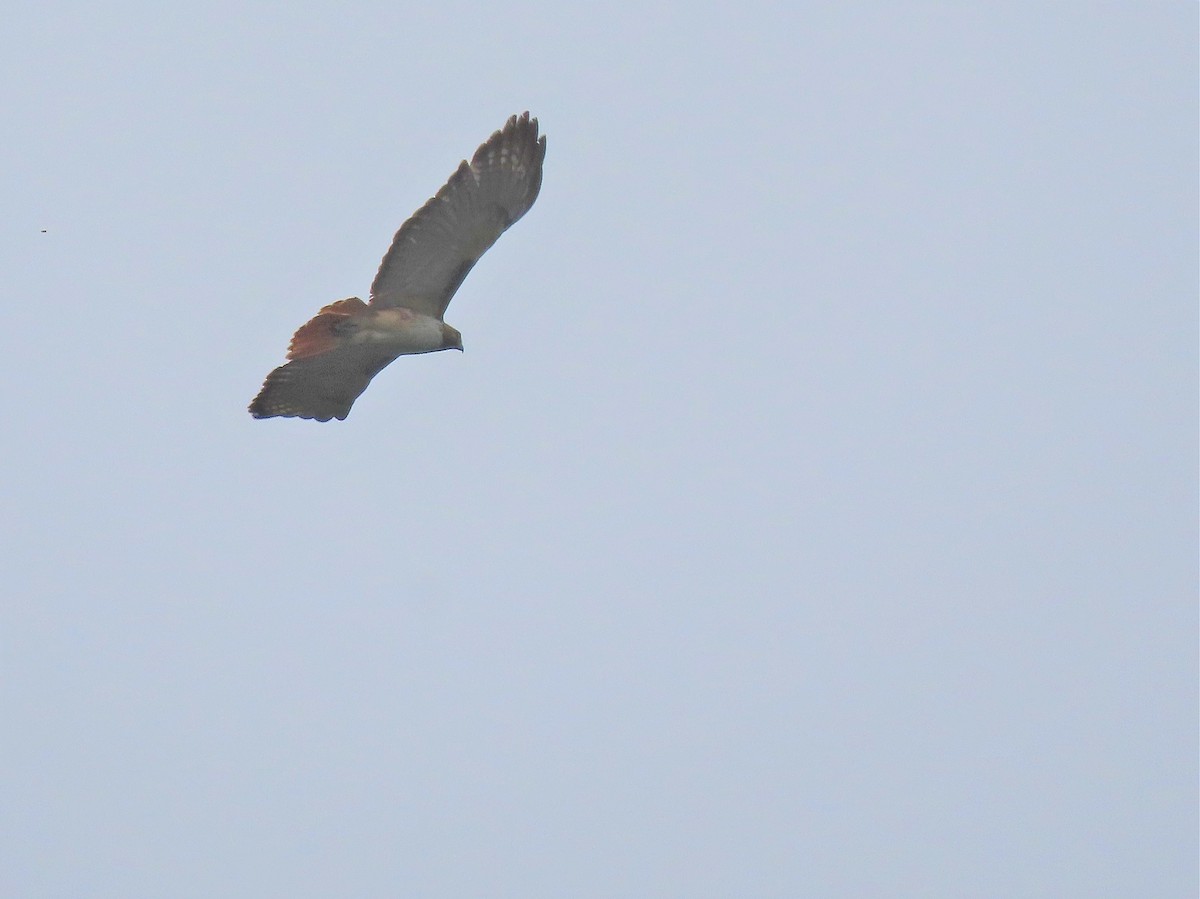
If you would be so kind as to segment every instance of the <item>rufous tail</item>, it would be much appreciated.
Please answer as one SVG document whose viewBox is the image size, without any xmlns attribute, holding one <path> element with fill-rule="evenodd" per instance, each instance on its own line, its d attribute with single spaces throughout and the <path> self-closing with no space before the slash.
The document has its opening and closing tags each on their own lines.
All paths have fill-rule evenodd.
<svg viewBox="0 0 1200 899">
<path fill-rule="evenodd" d="M 338 346 L 340 341 L 339 327 L 350 319 L 367 311 L 367 304 L 357 297 L 352 297 L 337 301 L 322 308 L 317 315 L 297 330 L 291 340 L 287 355 L 288 360 L 304 359 L 324 353 Z"/>
</svg>

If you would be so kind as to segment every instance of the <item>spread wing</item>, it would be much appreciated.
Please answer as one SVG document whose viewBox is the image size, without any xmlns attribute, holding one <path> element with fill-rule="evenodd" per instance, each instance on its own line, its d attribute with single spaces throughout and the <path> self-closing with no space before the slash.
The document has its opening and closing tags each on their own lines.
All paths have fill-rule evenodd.
<svg viewBox="0 0 1200 899">
<path fill-rule="evenodd" d="M 396 352 L 368 344 L 345 344 L 317 355 L 297 359 L 277 368 L 269 374 L 249 410 L 256 419 L 276 416 L 295 417 L 327 421 L 331 418 L 345 420 L 355 400 L 365 391 L 374 376 L 399 356 Z"/>
<path fill-rule="evenodd" d="M 538 136 L 538 123 L 526 113 L 512 117 L 477 150 L 469 164 L 464 160 L 443 188 L 400 228 L 383 260 L 371 289 L 371 305 L 379 307 L 403 306 L 441 319 L 449 302 L 473 265 L 503 232 L 530 209 L 540 189 L 546 138 Z"/>
</svg>

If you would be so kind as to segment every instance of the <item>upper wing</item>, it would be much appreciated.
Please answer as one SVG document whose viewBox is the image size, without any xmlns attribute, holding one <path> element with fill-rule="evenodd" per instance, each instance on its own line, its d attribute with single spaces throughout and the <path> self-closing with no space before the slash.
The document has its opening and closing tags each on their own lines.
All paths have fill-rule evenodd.
<svg viewBox="0 0 1200 899">
<path fill-rule="evenodd" d="M 445 186 L 399 229 L 370 289 L 372 306 L 402 306 L 441 318 L 454 293 L 477 260 L 503 232 L 530 209 L 540 189 L 546 138 L 538 136 L 538 123 L 526 113 L 512 117 L 477 150 L 469 164 L 464 160 Z"/>
<path fill-rule="evenodd" d="M 282 416 L 327 421 L 331 418 L 345 419 L 357 397 L 363 393 L 373 377 L 397 357 L 396 353 L 367 344 L 345 344 L 317 355 L 293 360 L 273 370 L 266 379 L 261 390 L 248 408 L 255 418 Z"/>
</svg>

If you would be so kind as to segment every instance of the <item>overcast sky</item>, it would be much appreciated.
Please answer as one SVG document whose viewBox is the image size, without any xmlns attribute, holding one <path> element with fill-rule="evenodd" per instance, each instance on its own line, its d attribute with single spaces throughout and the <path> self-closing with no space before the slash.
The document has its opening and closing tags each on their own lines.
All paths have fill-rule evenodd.
<svg viewBox="0 0 1200 899">
<path fill-rule="evenodd" d="M 1197 892 L 1197 6 L 1193 3 L 627 3 L 51 3 L 9 3 L 0 50 L 4 422 L 0 895 L 16 897 L 1194 897 Z M 538 204 L 479 263 L 448 310 L 466 351 L 401 358 L 378 377 L 344 422 L 251 419 L 245 408 L 301 323 L 327 302 L 365 293 L 394 231 L 507 116 L 529 108 L 549 138 Z"/>
</svg>

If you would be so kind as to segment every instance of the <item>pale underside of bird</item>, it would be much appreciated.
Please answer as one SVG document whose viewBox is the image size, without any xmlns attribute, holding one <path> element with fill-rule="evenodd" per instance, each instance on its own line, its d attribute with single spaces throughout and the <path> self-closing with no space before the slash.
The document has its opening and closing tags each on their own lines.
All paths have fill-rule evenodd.
<svg viewBox="0 0 1200 899">
<path fill-rule="evenodd" d="M 346 419 L 354 402 L 376 375 L 399 356 L 462 348 L 461 334 L 442 320 L 449 302 L 475 263 L 502 233 L 529 210 L 539 193 L 547 138 L 538 136 L 538 122 L 527 113 L 512 118 L 479 147 L 469 163 L 464 160 L 445 185 L 399 229 L 377 272 L 367 304 L 355 296 L 332 303 L 294 333 L 287 355 L 288 362 L 271 372 L 248 409 L 255 418 L 282 416 L 320 420 Z"/>
</svg>

